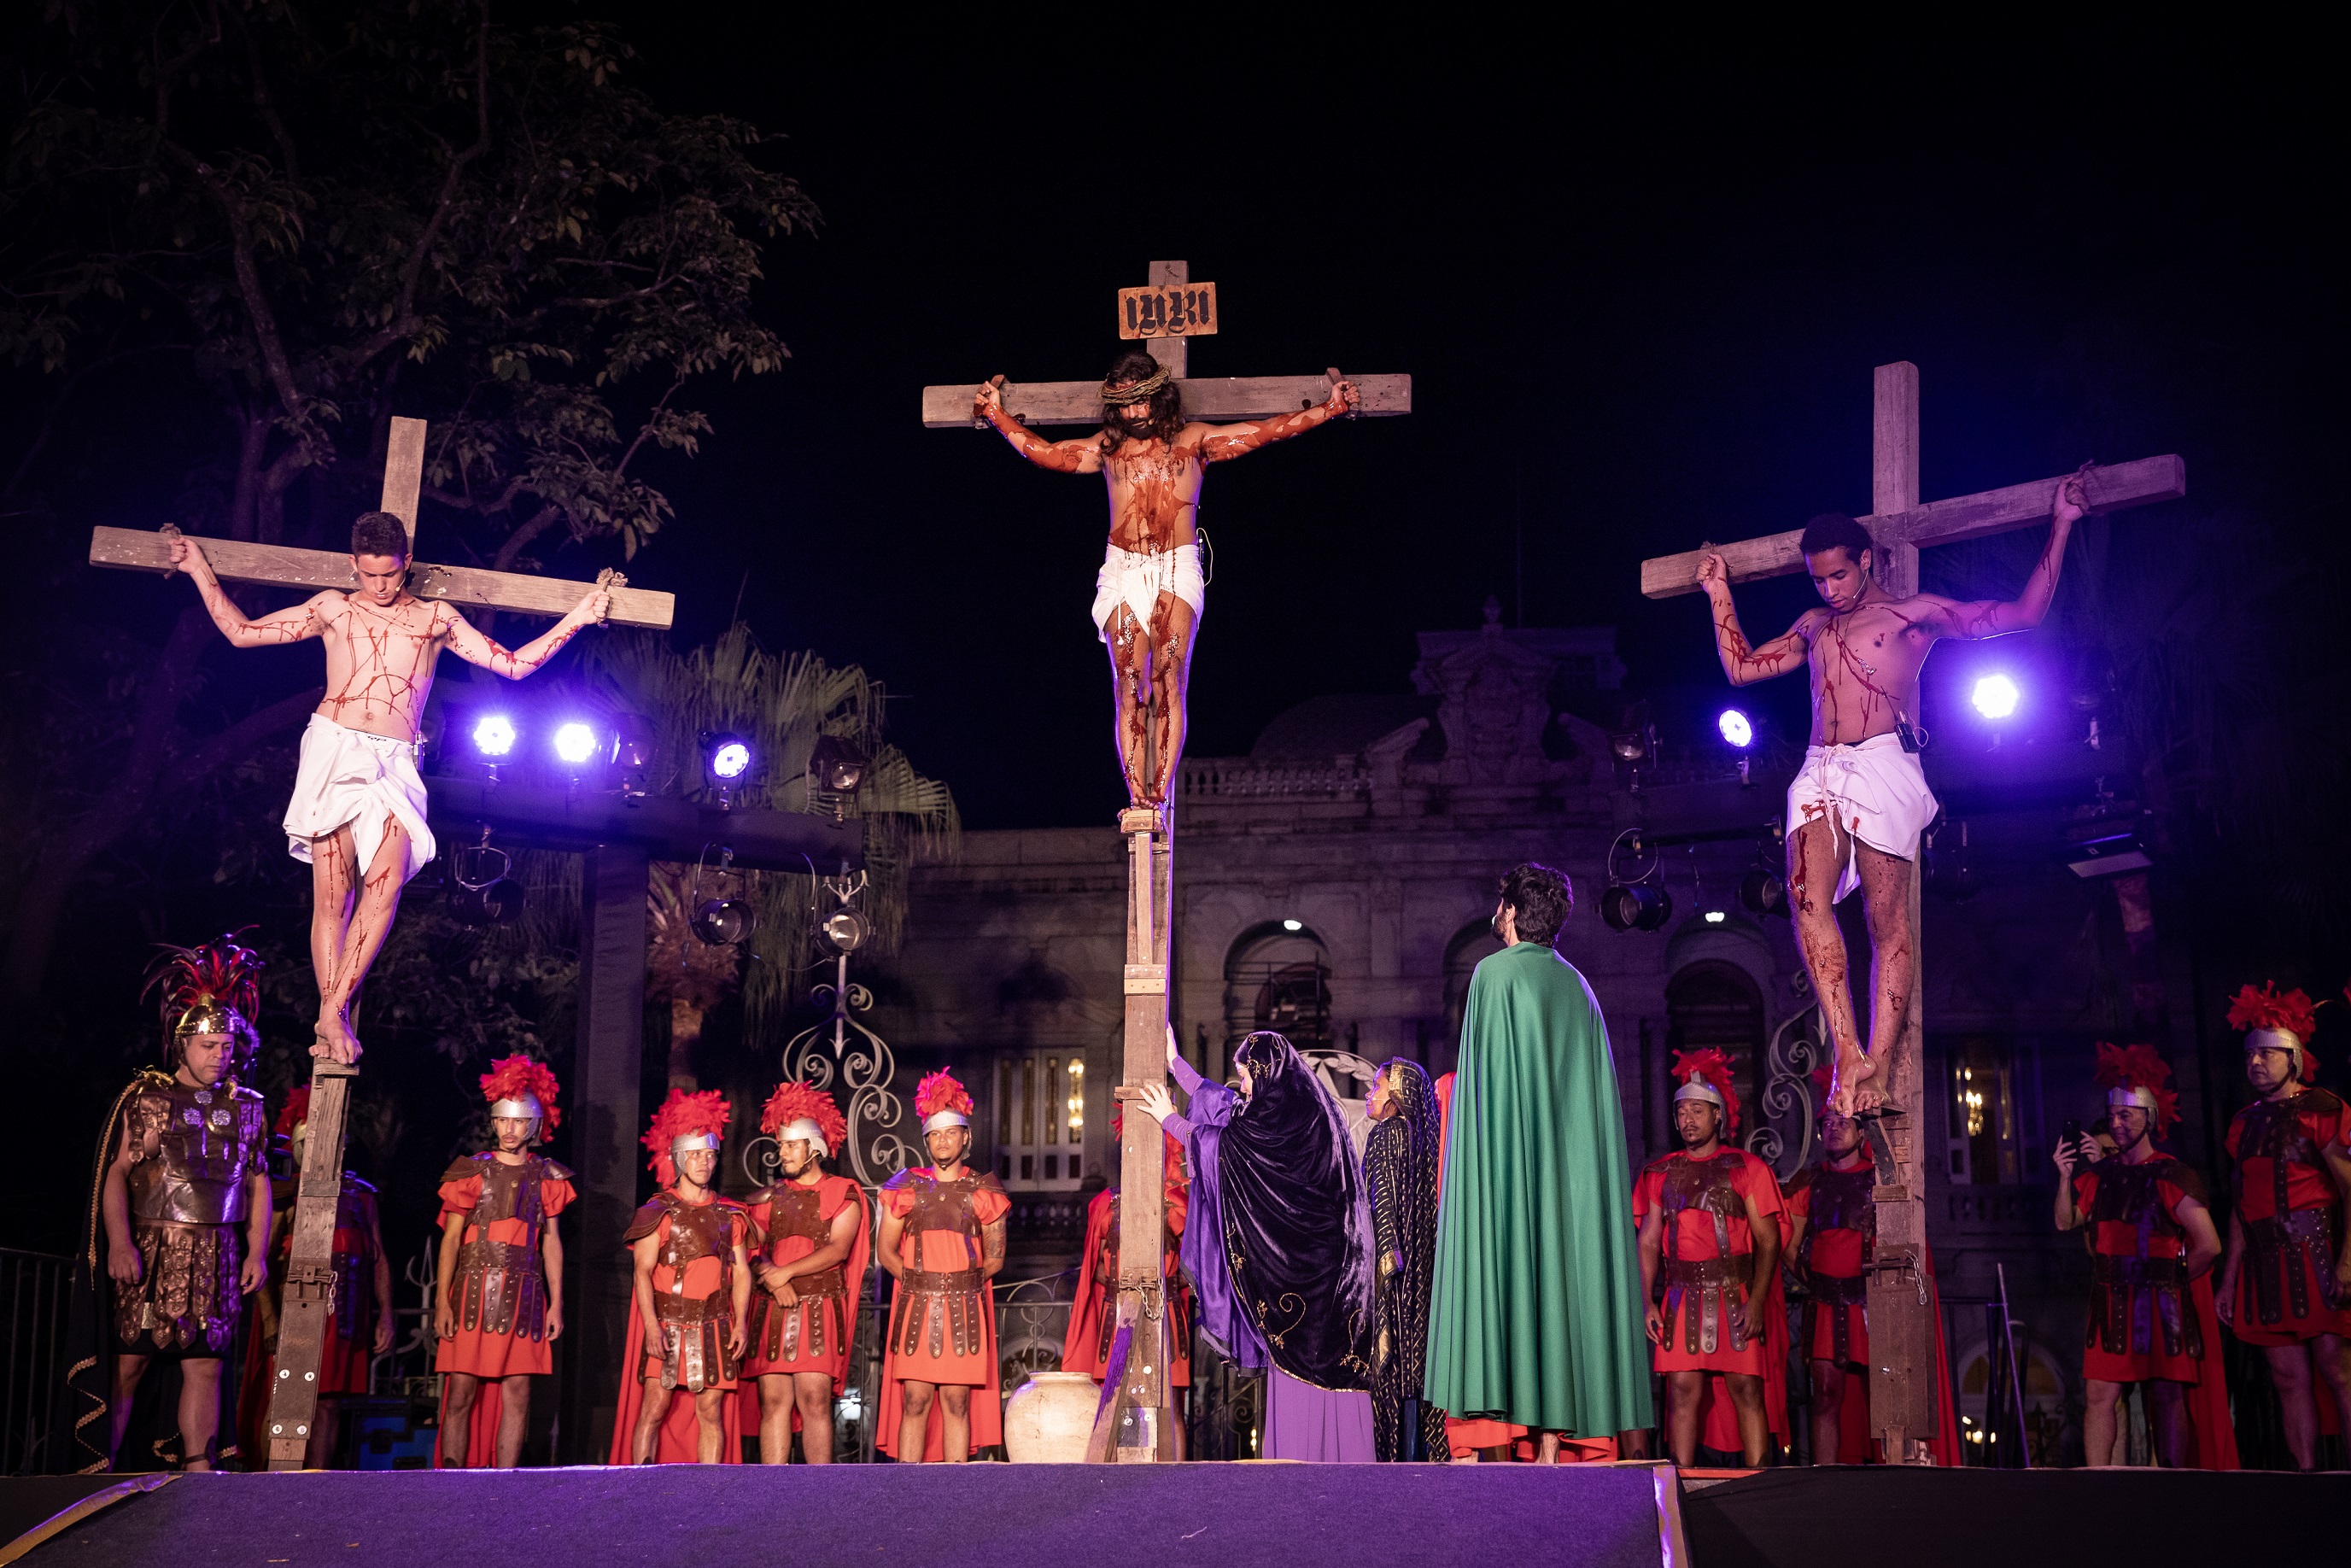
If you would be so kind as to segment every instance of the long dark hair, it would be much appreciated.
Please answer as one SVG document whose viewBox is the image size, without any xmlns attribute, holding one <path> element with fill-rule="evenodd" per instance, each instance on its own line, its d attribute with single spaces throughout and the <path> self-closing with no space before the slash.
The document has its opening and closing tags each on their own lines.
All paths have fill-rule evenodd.
<svg viewBox="0 0 2351 1568">
<path fill-rule="evenodd" d="M 1131 423 L 1123 417 L 1121 405 L 1102 404 L 1102 450 L 1104 456 L 1112 455 L 1127 438 L 1157 439 L 1171 443 L 1186 423 L 1179 389 L 1172 378 L 1148 399 L 1149 416 L 1139 424 Z M 1103 380 L 1107 383 L 1140 382 L 1157 372 L 1160 364 L 1145 349 L 1123 350 L 1112 363 Z"/>
</svg>

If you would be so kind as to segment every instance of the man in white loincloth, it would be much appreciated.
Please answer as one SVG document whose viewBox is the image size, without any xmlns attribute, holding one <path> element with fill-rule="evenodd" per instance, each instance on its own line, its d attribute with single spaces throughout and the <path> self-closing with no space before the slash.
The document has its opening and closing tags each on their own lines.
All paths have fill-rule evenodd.
<svg viewBox="0 0 2351 1568">
<path fill-rule="evenodd" d="M 1719 659 L 1733 685 L 1750 685 L 1809 664 L 1813 700 L 1810 747 L 1786 801 L 1789 883 L 1799 941 L 1836 1052 L 1832 1105 L 1843 1116 L 1882 1107 L 1890 1051 L 1899 1049 L 1908 1009 L 1912 946 L 1907 881 L 1923 831 L 1938 812 L 1916 750 L 1918 672 L 1936 640 L 1990 638 L 2039 625 L 2053 596 L 2071 526 L 2083 515 L 2085 466 L 2055 486 L 2051 537 L 2018 600 L 1959 601 L 1930 592 L 1896 600 L 1871 577 L 1876 551 L 1868 531 L 1850 517 L 1824 513 L 1810 520 L 1800 541 L 1807 570 L 1827 607 L 1807 612 L 1782 636 L 1750 649 L 1739 626 L 1722 557 L 1710 551 L 1702 557 L 1698 578 L 1709 598 Z M 1849 987 L 1847 954 L 1833 907 L 1857 886 L 1862 889 L 1876 970 L 1870 1051 L 1861 1048 Z"/>
<path fill-rule="evenodd" d="M 324 591 L 296 606 L 248 620 L 224 591 L 195 539 L 173 538 L 173 565 L 193 578 L 207 611 L 232 644 L 244 649 L 322 639 L 327 659 L 326 695 L 303 737 L 295 790 L 285 821 L 291 855 L 313 865 L 312 956 L 321 999 L 312 1055 L 350 1064 L 361 1051 L 349 1017 L 358 989 L 386 936 L 402 886 L 436 852 L 426 821 L 426 793 L 416 766 L 418 729 L 441 649 L 517 680 L 538 669 L 584 625 L 601 622 L 611 607 L 609 591 L 596 588 L 545 634 L 512 653 L 483 635 L 445 602 L 423 602 L 406 592 L 409 538 L 398 517 L 371 511 L 354 521 L 351 549 L 358 591 Z"/>
<path fill-rule="evenodd" d="M 1037 465 L 1062 473 L 1105 475 L 1111 507 L 1110 537 L 1092 612 L 1113 665 L 1118 751 L 1131 801 L 1141 807 L 1164 803 L 1184 742 L 1188 666 L 1205 594 L 1195 522 L 1206 466 L 1301 434 L 1357 407 L 1354 383 L 1340 381 L 1325 403 L 1271 419 L 1217 426 L 1184 421 L 1177 384 L 1148 352 L 1136 348 L 1119 354 L 1102 385 L 1102 429 L 1094 435 L 1050 443 L 1024 428 L 1002 408 L 1000 376 L 979 387 L 973 409 Z M 1145 746 L 1149 697 L 1158 697 L 1156 722 Z"/>
</svg>

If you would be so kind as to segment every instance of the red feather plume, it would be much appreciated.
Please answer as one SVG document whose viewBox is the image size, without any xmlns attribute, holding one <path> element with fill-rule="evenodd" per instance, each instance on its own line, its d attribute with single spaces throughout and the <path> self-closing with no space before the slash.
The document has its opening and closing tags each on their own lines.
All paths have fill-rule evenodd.
<svg viewBox="0 0 2351 1568">
<path fill-rule="evenodd" d="M 731 1107 L 723 1091 L 714 1090 L 691 1092 L 674 1087 L 653 1118 L 651 1129 L 641 1140 L 652 1154 L 648 1163 L 662 1186 L 674 1185 L 677 1173 L 670 1149 L 675 1138 L 697 1133 L 722 1134 L 731 1117 Z"/>
<path fill-rule="evenodd" d="M 560 1088 L 553 1072 L 541 1061 L 518 1054 L 493 1061 L 491 1071 L 477 1080 L 486 1103 L 494 1104 L 502 1100 L 535 1097 L 544 1109 L 542 1133 L 551 1133 L 561 1122 L 557 1102 Z"/>
<path fill-rule="evenodd" d="M 2102 1088 L 2147 1089 L 2156 1100 L 2155 1133 L 2158 1138 L 2166 1135 L 2179 1118 L 2177 1092 L 2168 1086 L 2172 1071 L 2150 1044 L 2136 1044 L 2124 1048 L 2102 1040 L 2095 1045 L 2095 1079 Z"/>
<path fill-rule="evenodd" d="M 2273 982 L 2267 982 L 2259 991 L 2248 983 L 2231 1001 L 2227 1020 L 2232 1028 L 2243 1030 L 2261 1029 L 2287 1030 L 2306 1046 L 2316 1027 L 2315 1004 L 2300 988 L 2279 994 Z M 2351 988 L 2346 988 L 2346 995 L 2351 997 Z"/>
<path fill-rule="evenodd" d="M 926 1074 L 920 1082 L 914 1096 L 914 1109 L 919 1119 L 925 1120 L 941 1111 L 951 1111 L 967 1117 L 973 1113 L 974 1103 L 969 1092 L 947 1069 Z"/>
<path fill-rule="evenodd" d="M 1726 1054 L 1716 1047 L 1691 1052 L 1677 1051 L 1671 1071 L 1673 1077 L 1685 1084 L 1697 1079 L 1721 1094 L 1724 1100 L 1725 1137 L 1736 1134 L 1740 1124 L 1740 1103 L 1735 1092 L 1733 1068 Z"/>
<path fill-rule="evenodd" d="M 167 1034 L 172 1030 L 181 1016 L 192 1007 L 208 1002 L 232 1008 L 251 1023 L 259 1014 L 258 979 L 265 961 L 235 939 L 240 933 L 228 933 L 211 943 L 193 948 L 163 944 L 163 952 L 150 968 L 142 993 L 161 989 L 160 1012 Z"/>
<path fill-rule="evenodd" d="M 778 1085 L 764 1105 L 759 1127 L 762 1133 L 775 1134 L 795 1121 L 804 1118 L 814 1120 L 830 1151 L 841 1153 L 847 1130 L 846 1119 L 831 1096 L 802 1082 L 788 1081 Z"/>
<path fill-rule="evenodd" d="M 307 1082 L 292 1090 L 274 1125 L 274 1135 L 290 1140 L 297 1126 L 308 1121 L 313 1089 Z"/>
</svg>

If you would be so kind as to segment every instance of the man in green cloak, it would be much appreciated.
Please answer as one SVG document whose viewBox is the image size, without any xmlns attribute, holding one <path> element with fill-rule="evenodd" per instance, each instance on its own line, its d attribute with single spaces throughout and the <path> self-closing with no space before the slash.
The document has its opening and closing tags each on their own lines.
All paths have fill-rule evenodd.
<svg viewBox="0 0 2351 1568">
<path fill-rule="evenodd" d="M 1444 1159 L 1427 1347 L 1426 1398 L 1457 1418 L 1495 1418 L 1539 1432 L 1541 1462 L 1556 1462 L 1562 1439 L 1607 1439 L 1653 1425 L 1649 1363 L 1621 1103 L 1602 1013 L 1583 977 L 1552 946 L 1573 905 L 1568 878 L 1549 866 L 1527 862 L 1503 876 L 1493 925 L 1506 946 L 1477 966 L 1468 994 Z"/>
</svg>

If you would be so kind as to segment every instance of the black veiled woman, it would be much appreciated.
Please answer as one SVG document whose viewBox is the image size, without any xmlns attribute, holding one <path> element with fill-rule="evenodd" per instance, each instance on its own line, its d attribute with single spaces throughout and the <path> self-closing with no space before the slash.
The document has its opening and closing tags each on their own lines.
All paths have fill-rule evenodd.
<svg viewBox="0 0 2351 1568">
<path fill-rule="evenodd" d="M 1193 1181 L 1194 1210 L 1183 1239 L 1182 1260 L 1198 1295 L 1201 1324 L 1219 1351 L 1241 1366 L 1269 1368 L 1263 1457 L 1361 1463 L 1375 1458 L 1369 1385 L 1374 1333 L 1373 1230 L 1364 1181 L 1338 1102 L 1288 1040 L 1264 1030 L 1246 1037 L 1234 1054 L 1237 1088 L 1206 1081 L 1169 1045 L 1168 1064 L 1188 1097 L 1188 1113 L 1178 1115 L 1164 1085 L 1146 1088 L 1138 1103 L 1186 1146 Z"/>
<path fill-rule="evenodd" d="M 1399 1056 L 1380 1067 L 1368 1107 L 1372 1122 L 1364 1155 L 1364 1170 L 1374 1229 L 1377 1301 L 1371 1384 L 1378 1458 L 1384 1461 L 1447 1458 L 1444 1413 L 1426 1401 L 1423 1393 L 1431 1280 L 1434 1263 L 1442 1134 L 1439 1108 L 1429 1077 L 1420 1064 Z"/>
</svg>

